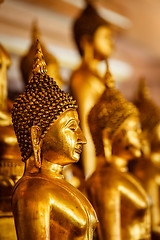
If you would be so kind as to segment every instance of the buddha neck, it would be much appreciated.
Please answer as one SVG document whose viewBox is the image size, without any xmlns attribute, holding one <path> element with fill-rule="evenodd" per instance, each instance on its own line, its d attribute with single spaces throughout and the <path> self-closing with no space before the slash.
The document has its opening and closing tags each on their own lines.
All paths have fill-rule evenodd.
<svg viewBox="0 0 160 240">
<path fill-rule="evenodd" d="M 128 170 L 127 163 L 126 159 L 116 156 L 112 155 L 110 159 L 107 159 L 104 155 L 100 154 L 102 155 L 99 155 L 95 158 L 97 158 L 97 169 L 103 167 L 106 163 L 110 164 L 116 168 L 118 170 L 122 172 L 127 172 Z"/>
<path fill-rule="evenodd" d="M 118 170 L 122 172 L 127 172 L 128 170 L 127 164 L 127 160 L 123 158 L 113 155 L 112 158 L 111 163 L 112 161 L 112 165 L 114 165 L 114 167 Z"/>
<path fill-rule="evenodd" d="M 51 178 L 63 178 L 63 166 L 58 164 L 52 163 L 45 159 L 42 160 L 41 173 L 45 175 L 46 175 Z"/>
<path fill-rule="evenodd" d="M 88 68 L 90 72 L 91 72 L 99 78 L 102 78 L 104 74 L 102 73 L 101 72 L 99 68 L 101 61 L 97 59 L 93 59 L 95 58 L 91 59 L 92 60 L 88 61 L 85 59 L 83 59 L 82 63 L 82 67 L 84 67 Z"/>
<path fill-rule="evenodd" d="M 27 161 L 25 167 L 25 175 L 36 173 L 40 173 L 42 175 L 47 177 L 48 178 L 57 178 L 61 179 L 64 178 L 63 173 L 63 166 L 58 164 L 52 163 L 48 161 L 45 159 L 42 160 L 42 164 L 40 169 L 36 168 L 35 165 L 34 158 L 32 155 Z"/>
</svg>

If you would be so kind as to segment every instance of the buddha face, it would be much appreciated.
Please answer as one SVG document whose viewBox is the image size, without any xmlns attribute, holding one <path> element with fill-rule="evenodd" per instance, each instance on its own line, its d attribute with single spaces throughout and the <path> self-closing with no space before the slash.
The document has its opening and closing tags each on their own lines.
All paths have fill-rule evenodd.
<svg viewBox="0 0 160 240">
<path fill-rule="evenodd" d="M 100 26 L 96 31 L 93 38 L 93 43 L 95 59 L 96 58 L 100 60 L 104 60 L 105 59 L 112 53 L 113 45 L 112 39 L 111 32 L 110 28 L 106 26 Z"/>
<path fill-rule="evenodd" d="M 141 135 L 141 139 L 142 151 L 143 156 L 147 158 L 149 157 L 151 152 L 149 138 L 148 140 L 148 135 L 146 131 L 143 131 Z"/>
<path fill-rule="evenodd" d="M 160 167 L 160 123 L 158 123 L 153 129 L 152 131 L 147 131 L 148 133 L 148 137 L 151 149 L 151 151 L 150 158 L 152 162 L 156 167 L 157 168 L 159 169 Z"/>
<path fill-rule="evenodd" d="M 79 160 L 81 152 L 82 152 L 82 145 L 86 143 L 86 140 L 79 126 L 79 121 L 77 111 L 73 110 L 68 110 L 63 113 L 62 116 L 57 119 L 57 120 L 49 130 L 45 136 L 44 140 L 43 141 L 42 152 L 47 160 L 51 162 L 53 158 L 54 163 L 62 165 L 65 165 L 73 162 L 77 162 Z"/>
<path fill-rule="evenodd" d="M 154 128 L 151 135 L 150 134 L 149 132 L 151 147 L 151 151 L 154 152 L 160 153 L 160 123 L 158 123 Z"/>
<path fill-rule="evenodd" d="M 115 133 L 112 138 L 112 149 L 113 155 L 124 158 L 127 160 L 130 160 L 136 157 L 140 157 L 141 155 L 141 147 L 140 138 L 141 130 L 139 121 L 138 117 L 133 116 L 129 116 L 118 129 Z"/>
</svg>

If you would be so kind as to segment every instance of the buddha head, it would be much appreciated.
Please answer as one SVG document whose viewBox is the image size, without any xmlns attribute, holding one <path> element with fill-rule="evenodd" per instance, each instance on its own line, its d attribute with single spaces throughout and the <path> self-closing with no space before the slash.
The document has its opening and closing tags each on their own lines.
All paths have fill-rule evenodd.
<svg viewBox="0 0 160 240">
<path fill-rule="evenodd" d="M 73 30 L 74 34 L 74 38 L 81 56 L 83 56 L 86 54 L 93 55 L 93 57 L 99 60 L 103 60 L 105 59 L 111 54 L 113 46 L 111 32 L 111 27 L 109 23 L 99 16 L 96 10 L 90 2 L 91 1 L 87 1 L 87 5 L 86 7 L 79 16 L 74 23 Z"/>
<path fill-rule="evenodd" d="M 32 31 L 32 42 L 30 48 L 27 53 L 27 54 L 22 57 L 20 64 L 20 66 L 25 85 L 27 85 L 30 77 L 31 77 L 32 72 L 33 58 L 34 60 L 36 45 L 37 39 L 41 38 L 40 37 L 39 28 L 38 30 L 37 23 L 35 22 L 33 22 Z M 47 65 L 47 71 L 50 76 L 54 78 L 59 86 L 62 84 L 62 80 L 59 73 L 59 66 L 58 62 L 54 56 L 50 53 L 49 53 L 44 45 L 44 44 L 41 43 L 41 48 L 45 58 L 45 61 Z"/>
<path fill-rule="evenodd" d="M 35 60 L 33 64 L 33 73 L 23 94 L 19 96 L 19 97 L 14 104 L 12 112 L 12 119 L 15 131 L 21 151 L 22 159 L 24 162 L 32 156 L 34 157 L 36 167 L 41 168 L 41 159 L 46 157 L 48 161 L 61 165 L 65 165 L 79 160 L 80 154 L 82 150 L 82 146 L 86 141 L 84 136 L 79 126 L 79 121 L 76 109 L 77 109 L 76 103 L 70 95 L 61 90 L 54 80 L 47 75 L 46 65 L 44 60 L 39 41 L 37 41 Z"/>
<path fill-rule="evenodd" d="M 113 79 L 110 73 L 107 73 L 106 76 L 109 79 L 105 79 L 106 84 L 106 88 L 104 92 L 98 101 L 95 105 L 91 110 L 88 118 L 90 130 L 95 144 L 97 156 L 103 155 L 109 158 L 112 155 L 129 160 L 133 159 L 135 157 L 140 157 L 141 153 L 140 134 L 141 130 L 138 116 L 138 112 L 135 106 L 124 98 L 118 90 L 114 88 Z"/>
<path fill-rule="evenodd" d="M 160 110 L 158 106 L 153 102 L 149 96 L 149 92 L 145 84 L 145 83 L 144 79 L 141 79 L 138 90 L 136 96 L 135 100 L 135 104 L 137 107 L 140 113 L 140 118 L 143 134 L 145 137 L 145 141 L 149 143 L 151 151 L 152 152 L 160 152 Z"/>
</svg>

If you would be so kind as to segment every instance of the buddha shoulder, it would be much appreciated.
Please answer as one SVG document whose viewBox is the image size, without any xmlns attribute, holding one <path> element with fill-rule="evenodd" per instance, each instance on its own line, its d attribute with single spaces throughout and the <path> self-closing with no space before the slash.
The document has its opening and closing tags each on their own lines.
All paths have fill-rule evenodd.
<svg viewBox="0 0 160 240">
<path fill-rule="evenodd" d="M 139 179 L 142 181 L 148 180 L 146 181 L 152 180 L 156 178 L 156 176 L 158 176 L 160 172 L 160 168 L 159 170 L 150 160 L 143 159 L 139 159 L 141 160 L 137 159 L 139 160 L 135 162 L 135 164 L 131 170 L 131 172 L 133 172 L 138 178 Z"/>
<path fill-rule="evenodd" d="M 83 66 L 79 68 L 74 71 L 71 76 L 71 85 L 73 85 L 80 82 L 82 83 L 91 82 L 92 84 L 92 81 L 99 81 L 97 82 L 101 81 L 101 77 L 96 74 L 97 73 L 92 72 L 89 68 L 85 67 L 83 67 Z"/>
<path fill-rule="evenodd" d="M 37 205 L 43 203 L 43 205 L 49 206 L 50 212 L 55 212 L 53 211 L 59 212 L 59 214 L 66 217 L 66 221 L 71 218 L 75 227 L 78 228 L 84 229 L 87 227 L 88 217 L 88 213 L 90 213 L 91 221 L 94 227 L 97 222 L 96 216 L 93 208 L 89 202 L 79 191 L 62 179 L 54 179 L 52 182 L 51 180 L 38 177 L 31 178 L 23 177 L 16 185 L 14 190 L 13 197 L 12 201 L 13 205 L 17 204 L 17 201 L 21 202 L 22 200 L 27 206 L 28 202 L 36 202 Z M 68 210 L 66 214 L 66 205 Z"/>
<path fill-rule="evenodd" d="M 87 181 L 87 186 L 95 188 L 95 186 L 101 185 L 101 186 L 105 188 L 105 187 L 110 188 L 108 187 L 113 187 L 113 184 L 117 189 L 119 186 L 119 182 L 121 182 L 122 177 L 120 172 L 115 169 L 115 168 L 110 165 L 107 165 L 107 164 L 102 167 L 96 170 L 92 175 Z"/>
<path fill-rule="evenodd" d="M 97 188 L 97 190 L 100 188 L 107 188 L 108 190 L 113 188 L 114 186 L 114 190 L 121 191 L 120 189 L 129 189 L 137 193 L 137 195 L 143 196 L 145 200 L 146 196 L 145 192 L 144 190 L 139 182 L 130 174 L 121 172 L 111 165 L 105 165 L 105 166 L 101 168 L 96 170 L 93 174 L 87 181 L 87 188 Z"/>
</svg>

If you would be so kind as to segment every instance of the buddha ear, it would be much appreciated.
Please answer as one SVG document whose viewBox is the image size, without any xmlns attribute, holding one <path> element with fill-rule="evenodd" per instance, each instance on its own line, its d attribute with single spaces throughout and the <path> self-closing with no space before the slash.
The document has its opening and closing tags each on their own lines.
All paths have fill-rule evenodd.
<svg viewBox="0 0 160 240">
<path fill-rule="evenodd" d="M 102 137 L 104 149 L 105 157 L 107 161 L 110 161 L 111 160 L 112 152 L 112 145 L 110 137 L 111 129 L 107 128 L 103 129 L 102 133 Z"/>
<path fill-rule="evenodd" d="M 89 60 L 93 59 L 93 51 L 92 40 L 90 36 L 89 35 L 85 35 L 81 38 L 80 43 L 81 47 L 83 50 L 84 60 L 85 58 L 86 62 L 91 61 Z"/>
<path fill-rule="evenodd" d="M 40 127 L 36 125 L 33 125 L 31 128 L 31 138 L 33 149 L 35 164 L 35 165 L 37 168 L 41 168 L 41 153 L 42 141 L 41 136 L 42 132 Z"/>
</svg>

